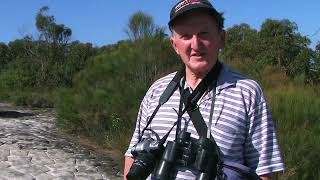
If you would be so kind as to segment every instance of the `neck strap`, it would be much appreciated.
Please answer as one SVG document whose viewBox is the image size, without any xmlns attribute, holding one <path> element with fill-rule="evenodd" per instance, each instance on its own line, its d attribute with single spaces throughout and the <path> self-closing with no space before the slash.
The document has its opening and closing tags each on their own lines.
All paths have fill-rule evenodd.
<svg viewBox="0 0 320 180">
<path fill-rule="evenodd" d="M 208 73 L 205 77 L 195 89 L 191 95 L 187 97 L 187 101 L 186 102 L 185 107 L 188 111 L 193 109 L 196 108 L 197 104 L 197 103 L 202 96 L 205 92 L 205 91 L 210 89 L 213 88 L 213 82 L 217 81 L 218 76 L 220 72 L 222 65 L 218 60 L 217 62 L 214 66 Z M 183 86 L 182 88 L 184 88 Z"/>
<path fill-rule="evenodd" d="M 179 111 L 178 120 L 177 135 L 180 131 L 181 116 L 187 111 L 199 135 L 199 136 L 208 137 L 210 135 L 207 135 L 209 131 L 208 130 L 207 126 L 199 110 L 197 103 L 202 96 L 207 91 L 213 90 L 213 102 L 211 103 L 214 103 L 215 95 L 215 89 L 217 85 L 217 80 L 222 66 L 219 60 L 216 64 L 190 95 L 190 93 L 188 89 L 184 89 L 184 87 L 180 88 L 181 99 L 185 105 L 185 107 L 183 111 Z M 181 103 L 180 101 L 180 106 L 182 106 Z M 179 110 L 181 109 L 180 107 Z"/>
<path fill-rule="evenodd" d="M 199 100 L 207 89 L 212 85 L 213 81 L 217 81 L 218 76 L 221 69 L 222 65 L 218 60 L 217 62 L 214 66 L 208 73 L 205 77 L 195 89 L 192 94 L 190 94 L 185 102 L 185 107 L 183 111 L 181 112 L 181 116 L 179 111 L 178 117 L 180 117 L 170 130 L 160 141 L 164 143 L 168 136 L 170 132 L 177 123 L 180 123 L 181 119 L 182 114 L 188 111 L 192 112 L 192 110 L 196 109 L 198 100 Z M 142 130 L 141 135 L 139 132 L 139 138 L 138 142 L 140 142 L 145 130 L 147 129 L 162 104 L 166 103 L 173 93 L 177 88 L 180 82 L 180 81 L 185 74 L 185 70 L 183 67 L 181 70 L 177 72 L 173 79 L 169 84 L 161 96 L 159 100 L 159 104 L 158 105 L 150 117 L 147 121 L 146 127 Z M 202 119 L 202 124 L 204 123 L 205 127 L 207 127 L 204 121 Z M 196 128 L 198 132 L 198 128 L 196 127 Z"/>
</svg>

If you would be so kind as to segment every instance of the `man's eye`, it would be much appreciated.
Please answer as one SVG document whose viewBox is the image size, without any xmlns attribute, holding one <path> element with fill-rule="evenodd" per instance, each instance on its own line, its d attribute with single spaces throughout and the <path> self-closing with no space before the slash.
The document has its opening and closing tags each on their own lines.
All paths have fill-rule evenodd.
<svg viewBox="0 0 320 180">
<path fill-rule="evenodd" d="M 192 36 L 193 35 L 185 34 L 181 36 L 181 39 L 190 39 Z"/>
<path fill-rule="evenodd" d="M 202 32 L 199 33 L 200 37 L 206 37 L 208 34 L 208 32 L 206 31 Z"/>
</svg>

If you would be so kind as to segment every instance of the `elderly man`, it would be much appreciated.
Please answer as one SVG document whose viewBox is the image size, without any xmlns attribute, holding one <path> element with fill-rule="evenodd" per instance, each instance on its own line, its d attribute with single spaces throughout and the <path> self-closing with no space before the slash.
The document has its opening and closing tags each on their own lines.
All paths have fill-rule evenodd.
<svg viewBox="0 0 320 180">
<path fill-rule="evenodd" d="M 143 139 L 148 138 L 165 140 L 164 146 L 170 144 L 178 137 L 177 133 L 186 132 L 190 134 L 192 141 L 196 143 L 199 138 L 199 128 L 195 127 L 198 123 L 204 122 L 207 132 L 207 138 L 212 140 L 218 150 L 212 154 L 217 154 L 219 160 L 212 170 L 217 178 L 220 170 L 215 171 L 216 167 L 222 162 L 220 168 L 223 173 L 218 176 L 227 179 L 248 179 L 247 173 L 253 173 L 264 179 L 269 179 L 274 172 L 283 171 L 284 168 L 271 116 L 266 99 L 259 85 L 254 81 L 235 72 L 218 60 L 219 51 L 224 47 L 225 39 L 225 32 L 222 27 L 224 19 L 221 13 L 217 12 L 210 2 L 205 0 L 185 0 L 176 4 L 172 9 L 170 15 L 169 27 L 172 32 L 171 43 L 175 51 L 180 57 L 185 66 L 181 77 L 176 88 L 172 88 L 170 96 L 165 102 L 159 105 L 159 101 L 172 80 L 179 73 L 172 73 L 156 81 L 147 92 L 141 104 L 136 128 L 127 152 L 125 160 L 125 176 L 137 157 L 131 154 L 131 150 L 134 145 L 141 143 Z M 175 163 L 169 172 L 174 171 L 174 179 L 199 179 L 201 173 L 194 165 L 190 166 L 183 163 Z M 189 102 L 187 97 L 193 94 L 201 84 L 202 81 L 207 81 L 211 79 L 200 89 L 204 89 L 196 100 L 195 110 L 188 109 Z M 229 162 L 242 165 L 249 171 L 235 175 L 232 173 L 239 173 L 239 168 L 230 166 Z M 164 165 L 160 163 L 154 173 L 163 172 Z M 140 167 L 145 163 L 139 161 L 133 164 Z M 209 158 L 211 162 L 218 159 Z M 201 112 L 196 115 L 192 112 Z M 210 170 L 204 172 L 210 173 Z"/>
</svg>

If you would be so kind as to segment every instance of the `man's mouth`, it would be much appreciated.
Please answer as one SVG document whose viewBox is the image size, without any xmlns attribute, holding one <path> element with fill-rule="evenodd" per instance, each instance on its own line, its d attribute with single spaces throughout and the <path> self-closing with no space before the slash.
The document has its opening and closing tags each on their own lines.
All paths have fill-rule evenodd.
<svg viewBox="0 0 320 180">
<path fill-rule="evenodd" d="M 204 56 L 204 53 L 194 53 L 192 54 L 191 55 L 191 56 L 196 57 L 200 57 Z"/>
</svg>

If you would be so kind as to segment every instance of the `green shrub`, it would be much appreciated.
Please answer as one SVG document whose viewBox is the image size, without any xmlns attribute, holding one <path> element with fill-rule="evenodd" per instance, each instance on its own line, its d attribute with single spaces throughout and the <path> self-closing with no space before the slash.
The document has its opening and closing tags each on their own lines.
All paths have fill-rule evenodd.
<svg viewBox="0 0 320 180">
<path fill-rule="evenodd" d="M 25 91 L 23 92 L 15 92 L 10 98 L 16 105 L 27 106 L 31 107 L 46 108 L 51 108 L 54 106 L 55 98 L 53 94 L 51 93 L 48 94 L 43 92 L 35 92 Z"/>
<path fill-rule="evenodd" d="M 141 101 L 148 87 L 159 77 L 170 70 L 174 70 L 178 66 L 179 62 L 171 48 L 167 42 L 160 42 L 156 39 L 147 39 L 137 42 L 125 41 L 120 43 L 112 52 L 104 53 L 95 57 L 88 67 L 79 73 L 74 79 L 74 88 L 60 93 L 57 105 L 58 117 L 58 124 L 74 132 L 83 133 L 93 137 L 99 142 L 104 142 L 115 146 L 124 151 L 131 137 L 135 124 L 137 112 Z"/>
<path fill-rule="evenodd" d="M 320 118 L 320 95 L 310 88 L 306 87 L 303 88 L 295 86 L 289 86 L 277 89 L 269 90 L 268 94 L 273 116 L 277 127 L 279 139 L 285 162 L 287 169 L 286 173 L 281 176 L 281 179 L 318 179 L 320 175 L 318 162 L 320 161 L 320 157 L 318 153 L 320 151 L 320 147 L 318 142 L 320 138 L 320 128 L 319 124 Z"/>
</svg>

